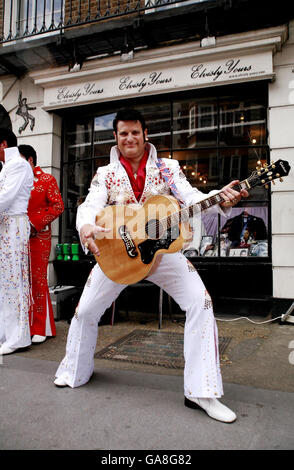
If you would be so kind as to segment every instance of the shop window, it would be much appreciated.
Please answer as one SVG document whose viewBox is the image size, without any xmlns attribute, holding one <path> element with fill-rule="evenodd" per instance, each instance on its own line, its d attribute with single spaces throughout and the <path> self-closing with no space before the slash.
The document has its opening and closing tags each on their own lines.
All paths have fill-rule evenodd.
<svg viewBox="0 0 294 470">
<path fill-rule="evenodd" d="M 93 163 L 91 158 L 92 154 L 92 120 L 85 121 L 77 120 L 76 121 L 69 119 L 67 122 L 67 127 L 65 131 L 65 147 L 63 163 L 63 197 L 65 204 L 65 210 L 62 216 L 62 238 L 66 241 L 72 241 L 73 237 L 77 237 L 75 226 L 76 213 L 78 205 L 83 202 L 88 192 L 89 185 L 93 175 Z"/>
<path fill-rule="evenodd" d="M 54 29 L 58 27 L 63 16 L 63 0 L 20 0 L 16 1 L 10 0 L 4 0 L 4 37 L 12 39 L 16 36 L 26 36 L 40 32 L 48 34 L 52 34 Z M 31 40 L 39 36 L 32 36 L 30 37 L 24 38 L 24 40 Z"/>
<path fill-rule="evenodd" d="M 149 140 L 155 146 L 160 157 L 177 159 L 183 172 L 192 186 L 206 194 L 213 190 L 218 190 L 233 180 L 244 180 L 261 165 L 268 161 L 268 148 L 266 144 L 267 110 L 266 94 L 261 84 L 252 86 L 219 87 L 212 93 L 209 89 L 190 92 L 184 95 L 178 94 L 157 98 L 145 98 L 133 105 L 145 116 Z M 270 255 L 270 249 L 268 245 L 269 233 L 268 191 L 263 186 L 257 186 L 250 191 L 249 198 L 242 200 L 231 212 L 228 220 L 216 211 L 201 211 L 190 220 L 194 230 L 192 241 L 183 249 L 186 257 L 203 259 L 211 257 L 232 259 L 241 257 L 254 258 L 263 258 Z M 63 191 L 66 207 L 62 232 L 63 241 L 74 234 L 75 215 L 78 204 L 86 197 L 93 176 L 98 167 L 108 165 L 110 148 L 115 144 L 112 125 L 113 119 L 121 103 L 106 105 L 99 105 L 99 112 L 85 120 L 72 116 L 66 120 L 63 174 Z"/>
<path fill-rule="evenodd" d="M 239 257 L 243 257 L 248 256 L 252 257 L 259 256 L 263 257 L 268 256 L 268 208 L 263 205 L 257 205 L 249 202 L 241 207 L 236 207 L 232 208 L 231 216 L 228 220 L 220 216 L 220 229 L 219 234 L 220 252 L 220 256 Z"/>
<path fill-rule="evenodd" d="M 192 221 L 194 228 L 194 235 L 193 240 L 184 252 L 189 256 L 214 257 L 264 257 L 269 255 L 268 240 L 268 210 L 267 191 L 261 186 L 257 186 L 249 191 L 249 196 L 232 209 L 229 218 L 210 212 L 203 212 L 201 216 Z M 208 172 L 208 178 L 205 184 L 208 191 L 205 191 L 203 181 L 198 181 L 196 187 L 202 191 L 207 192 L 213 189 L 217 189 L 235 179 L 244 180 L 255 170 L 257 165 L 262 165 L 266 163 L 266 156 L 265 149 L 258 149 L 245 148 L 241 149 L 228 149 L 218 150 L 221 170 L 217 178 L 212 178 Z M 211 163 L 205 162 L 202 157 L 202 172 L 205 167 L 211 167 Z M 218 159 L 210 156 L 210 162 Z M 210 151 L 206 151 L 208 156 Z"/>
</svg>

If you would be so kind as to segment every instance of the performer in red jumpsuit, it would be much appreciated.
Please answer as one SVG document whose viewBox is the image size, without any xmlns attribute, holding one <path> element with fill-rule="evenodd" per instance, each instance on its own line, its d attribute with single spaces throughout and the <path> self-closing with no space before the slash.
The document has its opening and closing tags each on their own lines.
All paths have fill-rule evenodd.
<svg viewBox="0 0 294 470">
<path fill-rule="evenodd" d="M 18 147 L 20 153 L 31 165 L 34 175 L 34 184 L 29 202 L 28 210 L 28 214 L 31 226 L 30 246 L 31 258 L 32 285 L 33 305 L 30 314 L 30 324 L 32 339 L 32 343 L 40 343 L 46 340 L 46 336 L 56 336 L 56 330 L 52 306 L 49 294 L 47 279 L 47 271 L 51 246 L 51 223 L 64 212 L 64 204 L 55 178 L 50 174 L 44 173 L 40 167 L 36 166 L 37 162 L 37 156 L 35 150 L 29 145 L 21 145 Z"/>
</svg>

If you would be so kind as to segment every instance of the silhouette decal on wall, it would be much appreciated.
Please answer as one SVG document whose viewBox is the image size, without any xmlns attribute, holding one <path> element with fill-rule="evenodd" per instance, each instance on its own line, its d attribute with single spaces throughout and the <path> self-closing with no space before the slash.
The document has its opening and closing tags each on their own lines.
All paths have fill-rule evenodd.
<svg viewBox="0 0 294 470">
<path fill-rule="evenodd" d="M 27 104 L 27 98 L 22 98 L 22 91 L 19 92 L 18 103 L 18 107 L 16 111 L 16 114 L 20 116 L 24 119 L 24 123 L 20 128 L 19 126 L 18 132 L 20 133 L 24 131 L 29 123 L 30 121 L 30 129 L 32 130 L 34 129 L 35 121 L 35 117 L 30 114 L 29 111 L 34 109 L 35 111 L 36 107 L 32 107 Z"/>
</svg>

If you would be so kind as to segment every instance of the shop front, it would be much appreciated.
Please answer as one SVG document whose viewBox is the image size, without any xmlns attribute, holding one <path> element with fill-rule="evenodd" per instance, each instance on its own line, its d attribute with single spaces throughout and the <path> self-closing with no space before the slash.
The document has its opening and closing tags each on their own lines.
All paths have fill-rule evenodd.
<svg viewBox="0 0 294 470">
<path fill-rule="evenodd" d="M 219 189 L 233 180 L 245 180 L 271 161 L 271 149 L 269 144 L 270 88 L 275 77 L 273 59 L 285 40 L 286 32 L 285 27 L 220 38 L 217 45 L 205 47 L 195 43 L 141 51 L 125 62 L 120 57 L 96 58 L 84 64 L 81 70 L 71 73 L 62 68 L 30 73 L 36 87 L 44 89 L 42 110 L 55 118 L 55 130 L 58 122 L 61 141 L 60 182 L 66 208 L 59 227 L 59 242 L 72 244 L 78 240 L 75 224 L 76 209 L 87 195 L 90 184 L 97 167 L 108 164 L 110 148 L 115 144 L 111 122 L 120 107 L 134 107 L 142 112 L 146 119 L 149 140 L 155 145 L 160 157 L 177 159 L 190 184 L 206 194 L 213 189 Z M 249 190 L 250 196 L 238 204 L 227 218 L 204 211 L 191 221 L 194 231 L 193 239 L 183 252 L 199 272 L 219 309 L 231 311 L 238 304 L 238 313 L 268 313 L 273 293 L 272 234 L 272 190 L 259 183 Z M 65 261 L 55 262 L 55 269 L 69 276 L 68 283 L 79 283 L 87 274 L 94 261 L 80 253 L 80 261 L 70 261 L 65 272 Z"/>
<path fill-rule="evenodd" d="M 258 166 L 267 163 L 269 153 L 266 141 L 267 117 L 267 80 L 246 84 L 202 89 L 137 99 L 135 105 L 146 118 L 149 140 L 156 146 L 159 156 L 166 158 L 176 158 L 191 185 L 205 193 L 220 188 L 232 180 L 245 180 Z M 204 212 L 192 221 L 194 230 L 193 240 L 184 252 L 207 279 L 212 295 L 226 294 L 229 298 L 233 294 L 221 281 L 232 276 L 230 286 L 237 275 L 240 285 L 233 284 L 234 296 L 245 297 L 247 292 L 257 288 L 253 273 L 259 272 L 263 279 L 269 273 L 267 285 L 263 292 L 256 291 L 256 295 L 271 295 L 271 272 L 269 214 L 270 199 L 268 190 L 260 185 L 251 190 L 249 198 L 233 209 L 229 219 Z M 70 242 L 77 236 L 75 229 L 76 206 L 87 196 L 89 184 L 97 167 L 109 163 L 109 150 L 115 143 L 113 135 L 112 124 L 116 111 L 122 106 L 133 106 L 133 99 L 100 104 L 83 111 L 79 108 L 64 112 L 64 156 L 62 168 L 64 197 L 67 202 L 67 208 L 62 220 L 61 235 L 63 241 Z"/>
</svg>

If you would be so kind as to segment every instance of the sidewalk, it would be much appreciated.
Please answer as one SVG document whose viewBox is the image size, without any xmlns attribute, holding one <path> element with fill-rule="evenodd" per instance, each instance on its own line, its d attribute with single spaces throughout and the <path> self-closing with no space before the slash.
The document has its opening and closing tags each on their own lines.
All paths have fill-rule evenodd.
<svg viewBox="0 0 294 470">
<path fill-rule="evenodd" d="M 95 359 L 95 372 L 90 382 L 84 386 L 76 389 L 58 389 L 53 384 L 55 371 L 64 354 L 68 325 L 66 321 L 56 322 L 57 336 L 43 343 L 4 357 L 0 368 L 1 412 L 0 435 L 0 449 L 70 449 L 135 450 L 139 449 L 160 450 L 290 449 L 294 449 L 294 425 L 292 417 L 294 402 L 294 365 L 290 359 L 291 343 L 294 339 L 294 325 L 273 323 L 255 325 L 245 320 L 236 321 L 228 323 L 219 321 L 225 319 L 217 315 L 219 336 L 230 336 L 231 340 L 221 359 L 221 364 L 225 394 L 222 401 L 233 409 L 239 417 L 234 424 L 225 424 L 210 419 L 204 412 L 187 409 L 183 405 L 183 386 L 182 371 L 153 366 L 101 359 Z M 96 352 L 135 329 L 157 330 L 157 318 L 142 325 L 142 314 L 132 313 L 128 319 L 120 319 L 113 325 L 101 325 Z M 183 322 L 174 323 L 164 316 L 162 332 L 168 331 L 183 332 Z M 255 321 L 264 321 L 265 318 L 249 317 Z"/>
</svg>

